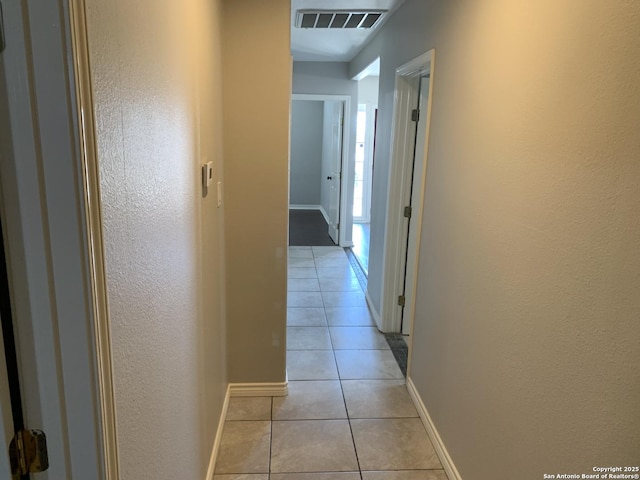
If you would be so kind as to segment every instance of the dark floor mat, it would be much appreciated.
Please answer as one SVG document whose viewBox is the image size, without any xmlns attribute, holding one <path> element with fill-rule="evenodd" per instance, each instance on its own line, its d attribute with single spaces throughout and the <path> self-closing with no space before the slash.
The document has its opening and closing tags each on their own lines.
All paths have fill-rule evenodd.
<svg viewBox="0 0 640 480">
<path fill-rule="evenodd" d="M 328 225 L 320 211 L 316 210 L 289 210 L 289 246 L 335 246 L 335 245 L 328 233 Z"/>
<path fill-rule="evenodd" d="M 408 348 L 404 337 L 402 334 L 394 333 L 385 334 L 386 340 L 405 378 L 407 374 Z"/>
</svg>

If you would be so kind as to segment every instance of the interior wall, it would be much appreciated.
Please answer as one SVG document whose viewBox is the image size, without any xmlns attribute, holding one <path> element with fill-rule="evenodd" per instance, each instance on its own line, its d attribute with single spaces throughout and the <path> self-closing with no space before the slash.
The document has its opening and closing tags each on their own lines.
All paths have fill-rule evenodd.
<svg viewBox="0 0 640 480">
<path fill-rule="evenodd" d="M 202 161 L 214 161 L 215 181 L 222 180 L 221 117 L 220 1 L 196 0 L 183 4 L 144 0 L 133 2 L 87 0 L 88 34 L 97 125 L 108 295 L 110 310 L 119 453 L 122 478 L 204 478 L 226 389 L 223 271 L 223 208 L 217 209 L 215 191 L 203 197 L 200 168 Z"/>
<path fill-rule="evenodd" d="M 379 87 L 379 76 L 368 76 L 363 78 L 357 82 L 358 86 L 358 104 L 362 104 L 377 105 L 378 101 Z"/>
<path fill-rule="evenodd" d="M 321 205 L 321 200 L 323 141 L 323 126 L 324 106 L 322 101 L 293 100 L 291 115 L 291 147 L 290 170 L 290 186 L 289 205 Z"/>
<path fill-rule="evenodd" d="M 226 229 L 228 348 L 229 381 L 234 382 L 284 382 L 286 377 L 286 291 L 288 222 L 289 110 L 291 94 L 290 20 L 290 5 L 288 1 L 234 0 L 223 2 L 223 50 L 225 191 L 227 219 Z"/>
<path fill-rule="evenodd" d="M 384 230 L 395 68 L 431 48 L 435 48 L 433 107 L 410 375 L 463 479 L 504 478 L 542 479 L 544 473 L 592 473 L 593 466 L 636 465 L 640 448 L 640 380 L 637 374 L 640 300 L 640 189 L 639 85 L 640 3 L 621 0 L 590 2 L 574 0 L 528 2 L 504 0 L 446 2 L 407 0 L 350 66 L 355 74 L 379 55 L 381 59 L 379 120 L 369 282 L 370 296 L 380 301 L 380 283 L 372 283 L 382 271 Z"/>
<path fill-rule="evenodd" d="M 297 94 L 346 95 L 351 97 L 351 117 L 348 122 L 350 142 L 348 146 L 348 172 L 349 178 L 354 178 L 355 172 L 355 141 L 357 122 L 358 81 L 351 80 L 349 73 L 349 64 L 344 62 L 293 62 L 293 78 L 292 93 Z M 343 199 L 346 199 L 348 215 L 345 225 L 353 225 L 353 185 L 349 186 L 348 192 L 343 192 Z M 346 243 L 351 243 L 352 239 L 351 228 L 347 228 L 345 239 Z"/>
</svg>

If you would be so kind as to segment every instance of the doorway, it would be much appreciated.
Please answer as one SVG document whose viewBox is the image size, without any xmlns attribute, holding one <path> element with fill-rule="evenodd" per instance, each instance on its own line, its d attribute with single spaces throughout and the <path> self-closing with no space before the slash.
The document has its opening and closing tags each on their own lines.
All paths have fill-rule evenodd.
<svg viewBox="0 0 640 480">
<path fill-rule="evenodd" d="M 342 193 L 347 191 L 349 176 L 348 167 L 348 129 L 344 128 L 345 120 L 350 114 L 350 97 L 335 95 L 316 95 L 292 94 L 291 149 L 289 172 L 289 188 L 290 246 L 347 246 L 347 230 L 350 226 L 347 220 L 348 198 Z"/>
<path fill-rule="evenodd" d="M 352 233 L 353 245 L 352 250 L 364 274 L 368 275 L 370 235 L 371 201 L 374 168 L 375 148 L 375 136 L 376 132 L 379 85 L 379 70 L 366 75 L 358 80 L 358 102 L 356 140 L 355 169 L 353 203 L 353 216 L 354 220 Z"/>
<path fill-rule="evenodd" d="M 392 162 L 387 217 L 387 229 L 385 241 L 384 278 L 382 308 L 385 331 L 401 333 L 410 337 L 413 325 L 413 320 L 422 216 L 426 181 L 434 59 L 435 51 L 431 50 L 396 69 Z"/>
</svg>

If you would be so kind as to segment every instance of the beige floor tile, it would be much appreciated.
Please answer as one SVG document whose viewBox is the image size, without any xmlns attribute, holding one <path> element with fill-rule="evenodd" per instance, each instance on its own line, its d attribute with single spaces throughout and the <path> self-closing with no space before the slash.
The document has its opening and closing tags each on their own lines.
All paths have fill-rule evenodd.
<svg viewBox="0 0 640 480">
<path fill-rule="evenodd" d="M 280 420 L 339 419 L 347 418 L 340 382 L 336 381 L 290 381 L 288 385 L 288 395 L 284 397 L 275 397 L 273 401 L 273 420 Z"/>
<path fill-rule="evenodd" d="M 375 326 L 375 324 L 368 307 L 325 307 L 327 321 L 330 326 Z"/>
<path fill-rule="evenodd" d="M 329 350 L 303 350 L 295 351 L 287 351 L 287 371 L 289 380 L 331 380 L 338 379 L 338 374 L 333 351 Z"/>
<path fill-rule="evenodd" d="M 320 292 L 287 292 L 287 307 L 323 307 L 323 301 Z"/>
<path fill-rule="evenodd" d="M 351 266 L 349 260 L 345 255 L 339 256 L 341 257 L 333 256 L 315 257 L 314 260 L 316 268 L 338 268 Z"/>
<path fill-rule="evenodd" d="M 227 421 L 242 420 L 271 420 L 271 411 L 272 397 L 235 397 L 230 399 L 226 419 Z"/>
<path fill-rule="evenodd" d="M 287 350 L 331 350 L 332 348 L 329 332 L 327 327 L 316 327 L 295 326 L 287 328 Z"/>
<path fill-rule="evenodd" d="M 355 291 L 362 292 L 362 288 L 358 279 L 354 276 L 347 276 L 339 278 L 323 278 L 319 279 L 319 286 L 322 291 Z"/>
<path fill-rule="evenodd" d="M 287 309 L 287 326 L 327 326 L 327 322 L 324 309 L 319 307 L 306 308 L 302 307 L 293 307 Z"/>
<path fill-rule="evenodd" d="M 337 350 L 356 350 L 360 349 L 377 350 L 388 350 L 389 346 L 384 336 L 374 327 L 337 327 L 331 326 L 330 332 L 333 348 Z"/>
<path fill-rule="evenodd" d="M 294 267 L 289 264 L 288 273 L 288 278 L 317 278 L 318 276 L 315 267 Z"/>
<path fill-rule="evenodd" d="M 345 257 L 346 259 L 346 254 L 343 248 L 338 246 L 314 246 L 311 247 L 313 254 L 315 258 L 326 257 L 341 257 L 339 258 Z"/>
<path fill-rule="evenodd" d="M 222 474 L 220 475 L 214 475 L 214 480 L 269 480 L 269 474 Z"/>
<path fill-rule="evenodd" d="M 350 418 L 390 418 L 419 417 L 403 380 L 343 380 L 342 384 L 345 400 Z"/>
<path fill-rule="evenodd" d="M 278 474 L 272 474 L 270 477 L 271 480 L 360 480 L 360 476 L 359 472 L 324 472 L 322 473 L 300 473 Z"/>
<path fill-rule="evenodd" d="M 351 420 L 351 424 L 361 470 L 403 470 L 426 469 L 443 469 L 420 419 L 414 419 L 357 419 Z"/>
<path fill-rule="evenodd" d="M 289 258 L 313 258 L 313 252 L 311 247 L 294 246 L 288 248 L 288 252 Z"/>
<path fill-rule="evenodd" d="M 273 421 L 273 428 L 271 462 L 271 473 L 353 471 L 358 470 L 358 464 L 355 454 L 348 420 L 306 420 L 304 421 Z"/>
<path fill-rule="evenodd" d="M 404 377 L 393 355 L 390 350 L 336 350 L 334 353 L 338 365 L 339 373 L 341 379 L 403 379 Z"/>
<path fill-rule="evenodd" d="M 444 470 L 399 470 L 397 471 L 376 471 L 372 472 L 368 471 L 362 471 L 362 480 L 449 480 Z"/>
<path fill-rule="evenodd" d="M 312 268 L 316 266 L 315 262 L 313 258 L 294 258 L 288 258 L 288 266 L 291 268 Z"/>
<path fill-rule="evenodd" d="M 324 267 L 316 268 L 317 278 L 337 278 L 354 277 L 355 273 L 352 268 L 350 264 L 346 264 L 338 267 Z"/>
<path fill-rule="evenodd" d="M 362 291 L 358 292 L 327 292 L 325 291 L 321 293 L 323 302 L 325 307 L 365 307 L 367 306 L 364 294 Z"/>
<path fill-rule="evenodd" d="M 287 283 L 288 291 L 316 292 L 320 291 L 320 287 L 318 279 L 314 278 L 308 279 L 297 279 L 289 278 Z"/>
<path fill-rule="evenodd" d="M 231 421 L 225 423 L 216 465 L 216 474 L 233 473 L 269 473 L 269 460 L 271 425 L 271 421 Z"/>
</svg>

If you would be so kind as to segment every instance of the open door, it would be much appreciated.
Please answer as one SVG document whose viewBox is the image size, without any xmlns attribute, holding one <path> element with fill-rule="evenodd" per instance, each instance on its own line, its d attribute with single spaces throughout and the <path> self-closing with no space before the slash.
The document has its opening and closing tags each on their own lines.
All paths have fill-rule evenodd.
<svg viewBox="0 0 640 480">
<path fill-rule="evenodd" d="M 341 179 L 342 154 L 343 144 L 343 126 L 344 108 L 342 102 L 335 101 L 327 102 L 328 107 L 324 112 L 331 114 L 331 132 L 329 150 L 330 156 L 325 177 L 325 181 L 329 184 L 329 193 L 327 214 L 328 216 L 328 233 L 336 245 L 339 245 L 340 211 Z"/>
<path fill-rule="evenodd" d="M 387 230 L 385 238 L 385 248 L 382 309 L 380 327 L 383 332 L 400 332 L 411 335 L 416 288 L 418 260 L 426 178 L 433 74 L 434 50 L 431 50 L 396 68 L 392 146 L 392 164 L 390 173 L 387 212 Z"/>
<path fill-rule="evenodd" d="M 422 212 L 422 205 L 424 186 L 424 170 L 426 166 L 425 157 L 427 122 L 427 115 L 429 96 L 429 76 L 421 76 L 419 86 L 419 99 L 417 111 L 416 132 L 409 208 L 412 213 L 414 209 L 418 212 Z M 409 335 L 411 330 L 411 324 L 414 314 L 414 295 L 415 291 L 414 284 L 417 277 L 417 266 L 418 234 L 416 222 L 411 220 L 412 214 L 409 214 L 407 231 L 405 262 L 405 274 L 403 292 L 405 299 L 402 315 L 401 331 L 405 335 Z"/>
</svg>

